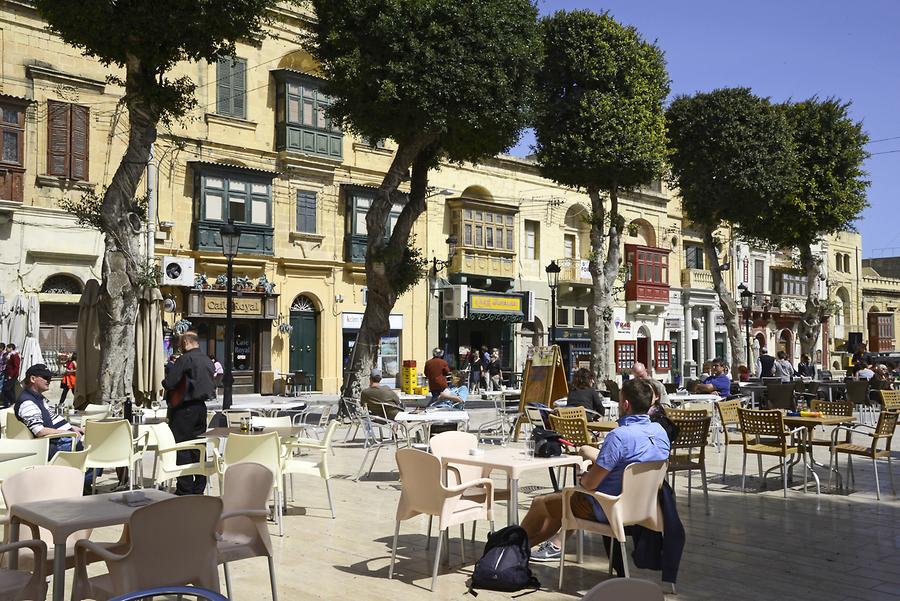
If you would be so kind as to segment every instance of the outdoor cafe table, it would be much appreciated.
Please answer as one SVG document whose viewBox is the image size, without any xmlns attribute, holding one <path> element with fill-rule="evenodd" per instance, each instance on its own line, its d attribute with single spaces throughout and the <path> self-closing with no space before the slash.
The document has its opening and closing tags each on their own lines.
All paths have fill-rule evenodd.
<svg viewBox="0 0 900 601">
<path fill-rule="evenodd" d="M 241 431 L 240 427 L 219 427 L 208 429 L 204 435 L 208 438 L 218 438 L 223 439 L 233 434 L 246 435 L 256 435 L 267 434 L 276 431 L 281 439 L 301 436 L 305 429 L 301 427 L 293 426 L 291 427 L 265 427 L 260 430 Z"/>
<path fill-rule="evenodd" d="M 448 464 L 472 465 L 506 472 L 509 485 L 510 497 L 508 504 L 508 524 L 518 524 L 518 497 L 519 479 L 524 471 L 547 469 L 558 467 L 573 465 L 580 469 L 583 461 L 579 455 L 564 455 L 546 458 L 538 457 L 530 457 L 523 449 L 512 447 L 502 447 L 497 449 L 486 450 L 482 455 L 474 456 L 468 454 L 452 454 L 446 455 L 441 458 L 443 469 L 447 468 Z"/>
<path fill-rule="evenodd" d="M 80 530 L 125 524 L 139 507 L 130 506 L 122 501 L 123 493 L 108 493 L 95 495 L 30 502 L 14 505 L 9 508 L 10 530 L 10 542 L 18 542 L 20 524 L 25 523 L 44 528 L 52 534 L 54 547 L 54 559 L 52 601 L 63 601 L 65 581 L 66 541 L 70 535 Z M 154 489 L 140 489 L 152 503 L 174 497 L 169 493 Z M 14 553 L 9 564 L 14 569 L 18 567 L 18 553 Z"/>
<path fill-rule="evenodd" d="M 619 425 L 617 421 L 609 420 L 600 420 L 598 421 L 592 421 L 587 423 L 588 429 L 592 431 L 604 432 L 609 432 L 615 429 Z"/>
<path fill-rule="evenodd" d="M 258 411 L 269 416 L 276 416 L 280 411 L 293 410 L 301 410 L 307 408 L 307 403 L 302 400 L 296 399 L 292 400 L 279 398 L 262 398 L 235 402 L 231 407 L 232 410 L 243 410 Z"/>
<path fill-rule="evenodd" d="M 404 423 L 408 429 L 410 425 L 422 425 L 425 429 L 425 439 L 430 441 L 430 436 L 431 426 L 436 423 L 461 423 L 468 424 L 470 417 L 468 412 L 456 410 L 435 410 L 427 411 L 411 412 L 404 411 L 397 413 L 393 419 L 397 422 Z"/>
<path fill-rule="evenodd" d="M 0 454 L 0 463 L 34 456 L 37 453 L 27 452 L 4 452 Z"/>
<path fill-rule="evenodd" d="M 823 389 L 827 390 L 828 396 L 828 401 L 833 401 L 833 394 L 835 390 L 846 390 L 846 386 L 844 382 L 830 381 L 813 381 L 819 383 L 819 390 Z"/>
<path fill-rule="evenodd" d="M 783 419 L 785 426 L 791 429 L 802 427 L 806 428 L 806 441 L 811 441 L 815 427 L 820 426 L 836 426 L 853 423 L 856 420 L 851 416 L 827 416 L 823 415 L 818 417 L 797 417 L 785 416 Z M 821 467 L 828 467 L 823 464 L 816 462 L 812 453 L 813 445 L 807 443 L 800 443 L 801 452 L 806 454 L 808 459 L 807 464 L 809 470 L 816 481 L 818 493 L 820 487 L 819 479 L 812 467 L 815 465 Z M 837 474 L 837 480 L 839 487 L 841 480 L 840 473 L 835 468 L 833 473 Z M 794 463 L 794 466 L 799 461 L 799 457 Z"/>
</svg>

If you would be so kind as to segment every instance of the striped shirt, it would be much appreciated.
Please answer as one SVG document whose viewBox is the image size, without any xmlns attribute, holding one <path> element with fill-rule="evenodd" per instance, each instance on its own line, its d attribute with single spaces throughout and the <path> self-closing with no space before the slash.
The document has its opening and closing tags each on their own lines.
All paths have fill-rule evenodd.
<svg viewBox="0 0 900 601">
<path fill-rule="evenodd" d="M 17 413 L 19 418 L 32 432 L 36 437 L 43 428 L 51 428 L 61 430 L 72 430 L 72 425 L 67 422 L 63 416 L 54 414 L 50 409 L 46 398 L 40 394 L 29 389 L 24 389 L 20 395 Z M 50 423 L 45 419 L 45 415 L 50 416 Z"/>
</svg>

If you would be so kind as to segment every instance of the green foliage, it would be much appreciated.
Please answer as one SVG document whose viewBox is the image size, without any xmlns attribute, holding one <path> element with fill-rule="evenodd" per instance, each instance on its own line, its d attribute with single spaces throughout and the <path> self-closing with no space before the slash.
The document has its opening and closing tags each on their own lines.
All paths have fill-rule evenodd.
<svg viewBox="0 0 900 601">
<path fill-rule="evenodd" d="M 411 235 L 407 245 L 402 249 L 402 255 L 398 256 L 392 253 L 390 244 L 379 248 L 374 258 L 376 262 L 383 264 L 388 274 L 389 280 L 397 295 L 401 296 L 410 289 L 427 274 L 428 260 L 424 257 L 420 248 L 415 245 L 415 236 Z"/>
<path fill-rule="evenodd" d="M 726 88 L 674 99 L 667 112 L 668 132 L 670 143 L 671 181 L 677 188 L 682 199 L 684 213 L 687 218 L 709 230 L 714 229 L 724 222 L 730 223 L 747 236 L 762 238 L 763 231 L 774 229 L 766 208 L 793 193 L 797 180 L 797 157 L 790 128 L 784 113 L 765 99 L 757 97 L 748 88 Z"/>
<path fill-rule="evenodd" d="M 779 227 L 773 228 L 760 224 L 754 229 L 765 235 L 766 240 L 776 245 L 792 247 L 807 246 L 820 236 L 849 229 L 867 205 L 866 192 L 869 182 L 865 180 L 864 162 L 870 155 L 864 150 L 869 138 L 862 129 L 862 124 L 853 120 L 848 114 L 849 104 L 833 98 L 821 100 L 815 97 L 801 102 L 781 105 L 792 131 L 798 159 L 798 176 L 794 193 L 779 199 L 769 209 L 769 222 L 779 223 Z"/>
<path fill-rule="evenodd" d="M 325 91 L 335 99 L 329 116 L 363 139 L 393 139 L 402 146 L 415 140 L 436 139 L 443 154 L 453 161 L 475 161 L 495 155 L 514 144 L 526 122 L 526 109 L 532 94 L 533 78 L 540 55 L 536 7 L 528 0 L 311 0 L 319 20 L 313 27 L 315 44 L 311 51 L 321 64 L 327 81 Z"/>
<path fill-rule="evenodd" d="M 270 9 L 279 3 L 273 0 L 35 0 L 35 6 L 48 22 L 50 29 L 65 41 L 105 64 L 129 69 L 126 90 L 129 102 L 139 102 L 152 113 L 163 119 L 182 116 L 195 105 L 195 84 L 187 77 L 171 79 L 165 76 L 178 62 L 205 60 L 214 62 L 221 58 L 234 55 L 236 40 L 259 41 Z"/>
<path fill-rule="evenodd" d="M 63 197 L 59 202 L 60 207 L 75 217 L 77 224 L 97 230 L 102 230 L 102 207 L 103 199 L 106 193 L 105 187 L 100 195 L 92 191 L 77 197 Z M 129 208 L 129 212 L 133 213 L 142 222 L 146 222 L 149 202 L 149 198 L 145 195 L 136 197 Z"/>
<path fill-rule="evenodd" d="M 621 25 L 606 13 L 598 14 L 588 11 L 557 12 L 542 21 L 544 60 L 538 79 L 535 108 L 536 154 L 544 175 L 561 184 L 583 189 L 635 188 L 650 181 L 662 173 L 665 161 L 665 122 L 663 102 L 669 92 L 669 81 L 662 49 L 643 40 L 636 28 Z"/>
</svg>

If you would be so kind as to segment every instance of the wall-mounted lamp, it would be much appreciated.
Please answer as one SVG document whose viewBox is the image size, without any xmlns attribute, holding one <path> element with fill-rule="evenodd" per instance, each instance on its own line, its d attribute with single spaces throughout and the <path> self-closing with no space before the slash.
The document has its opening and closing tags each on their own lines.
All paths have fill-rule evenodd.
<svg viewBox="0 0 900 601">
<path fill-rule="evenodd" d="M 344 299 L 342 295 L 341 294 L 337 294 L 336 296 L 335 294 L 335 302 L 338 303 L 343 303 Z"/>
<path fill-rule="evenodd" d="M 435 275 L 442 270 L 450 265 L 455 254 L 457 243 L 458 245 L 458 239 L 455 234 L 451 234 L 446 240 L 448 247 L 448 257 L 446 261 L 440 260 L 435 257 L 432 262 Z"/>
</svg>

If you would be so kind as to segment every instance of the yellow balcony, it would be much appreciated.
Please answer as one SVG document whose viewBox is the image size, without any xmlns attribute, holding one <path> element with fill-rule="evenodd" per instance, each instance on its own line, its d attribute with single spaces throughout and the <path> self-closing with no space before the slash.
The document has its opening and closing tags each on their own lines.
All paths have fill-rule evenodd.
<svg viewBox="0 0 900 601">
<path fill-rule="evenodd" d="M 557 259 L 557 263 L 560 267 L 559 282 L 571 285 L 592 285 L 592 278 L 589 269 L 589 263 L 588 259 L 568 258 Z"/>
<path fill-rule="evenodd" d="M 701 289 L 710 290 L 714 289 L 712 276 L 710 270 L 705 270 L 690 268 L 686 268 L 681 270 L 681 287 L 687 289 Z"/>
<path fill-rule="evenodd" d="M 515 278 L 515 253 L 504 253 L 491 251 L 461 248 L 457 248 L 449 268 L 450 272 L 485 277 L 494 277 L 511 279 Z"/>
</svg>

